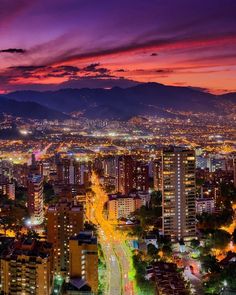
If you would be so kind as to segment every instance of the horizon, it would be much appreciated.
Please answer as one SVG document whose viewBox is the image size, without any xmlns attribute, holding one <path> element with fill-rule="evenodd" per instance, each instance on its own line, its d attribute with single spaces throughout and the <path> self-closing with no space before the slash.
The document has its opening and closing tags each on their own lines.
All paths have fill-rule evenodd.
<svg viewBox="0 0 236 295">
<path fill-rule="evenodd" d="M 5 91 L 1 92 L 0 90 L 0 95 L 5 95 L 17 92 L 55 92 L 63 90 L 77 90 L 90 89 L 97 90 L 95 89 L 111 90 L 116 88 L 121 89 L 127 89 L 136 87 L 141 85 L 154 84 L 168 87 L 187 88 L 199 92 L 210 94 L 217 96 L 219 96 L 229 94 L 234 94 L 236 91 L 234 91 L 219 93 L 210 92 L 208 89 L 202 89 L 197 87 L 187 86 L 189 85 L 184 86 L 180 86 L 165 84 L 160 83 L 156 82 L 137 82 L 137 84 L 136 85 L 128 86 L 123 86 L 101 87 L 82 87 L 78 88 L 74 87 L 67 87 L 54 89 L 44 90 L 25 89 L 19 90 Z"/>
<path fill-rule="evenodd" d="M 223 6 L 220 1 L 207 0 L 203 2 L 182 0 L 177 2 L 151 0 L 147 5 L 140 1 L 120 1 L 116 4 L 106 0 L 100 1 L 99 6 L 93 1 L 58 0 L 44 1 L 15 0 L 10 2 L 5 0 L 0 5 L 0 34 L 1 38 L 0 57 L 0 93 L 12 92 L 18 90 L 55 90 L 63 88 L 99 88 L 116 87 L 127 88 L 138 83 L 155 82 L 172 86 L 183 86 L 201 89 L 214 94 L 222 94 L 236 91 L 235 81 L 236 73 L 235 51 L 236 47 L 235 0 L 226 0 Z"/>
<path fill-rule="evenodd" d="M 0 245 L 0 294 L 66 295 L 71 294 L 98 295 L 191 295 L 225 295 L 236 289 L 236 0 L 99 0 L 0 0 Z"/>
</svg>

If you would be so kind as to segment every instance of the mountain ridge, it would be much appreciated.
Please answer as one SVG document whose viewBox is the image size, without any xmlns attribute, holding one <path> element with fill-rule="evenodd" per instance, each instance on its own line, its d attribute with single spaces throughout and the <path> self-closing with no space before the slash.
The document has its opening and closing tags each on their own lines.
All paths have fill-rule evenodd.
<svg viewBox="0 0 236 295">
<path fill-rule="evenodd" d="M 142 83 L 128 88 L 114 87 L 109 89 L 99 88 L 66 88 L 54 91 L 36 91 L 26 90 L 14 92 L 0 96 L 0 98 L 11 99 L 20 102 L 33 102 L 60 113 L 82 112 L 83 116 L 93 119 L 99 118 L 102 119 L 128 119 L 133 116 L 138 115 L 151 115 L 172 116 L 167 110 L 171 110 L 182 112 L 212 112 L 222 114 L 227 110 L 222 107 L 223 104 L 226 108 L 228 104 L 236 104 L 236 93 L 230 93 L 222 95 L 216 95 L 199 90 L 191 87 L 177 86 L 170 86 L 158 83 L 150 82 L 152 83 Z"/>
</svg>

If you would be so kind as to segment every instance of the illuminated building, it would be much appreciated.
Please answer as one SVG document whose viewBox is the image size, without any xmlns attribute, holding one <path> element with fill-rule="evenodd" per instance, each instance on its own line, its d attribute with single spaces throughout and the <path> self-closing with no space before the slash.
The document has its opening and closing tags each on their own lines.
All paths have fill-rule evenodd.
<svg viewBox="0 0 236 295">
<path fill-rule="evenodd" d="M 116 169 L 117 167 L 116 180 L 116 190 L 122 194 L 126 195 L 130 193 L 133 189 L 140 191 L 140 190 L 144 191 L 148 191 L 149 187 L 148 165 L 145 164 L 141 162 L 136 161 L 132 156 L 126 155 L 122 155 L 124 156 L 119 156 L 117 159 L 117 164 Z"/>
<path fill-rule="evenodd" d="M 133 213 L 136 210 L 140 208 L 141 206 L 145 205 L 145 201 L 141 198 L 140 197 L 135 195 L 136 196 L 113 195 L 109 195 L 108 206 L 108 219 L 111 220 L 117 220 L 121 218 L 128 218 L 132 212 Z"/>
<path fill-rule="evenodd" d="M 0 183 L 0 194 L 5 195 L 10 199 L 13 200 L 15 200 L 15 184 L 14 182 L 2 181 Z"/>
<path fill-rule="evenodd" d="M 135 167 L 133 173 L 133 188 L 138 191 L 148 191 L 149 187 L 149 180 L 148 167 L 149 166 L 144 163 L 140 162 L 136 162 L 135 165 Z"/>
<path fill-rule="evenodd" d="M 40 161 L 39 164 L 39 170 L 41 175 L 45 177 L 49 177 L 51 170 L 51 166 L 52 166 L 50 162 L 48 161 Z"/>
<path fill-rule="evenodd" d="M 43 177 L 40 175 L 34 175 L 28 178 L 28 188 L 27 197 L 28 197 L 27 201 L 27 205 L 31 220 L 32 225 L 38 225 L 42 224 L 44 219 L 43 204 L 44 203 L 43 198 Z"/>
<path fill-rule="evenodd" d="M 66 158 L 61 160 L 61 162 L 57 164 L 57 176 L 58 182 L 63 184 L 70 185 L 83 185 L 87 184 L 89 180 L 90 170 L 89 163 L 85 162 L 76 161 L 75 159 L 68 159 Z"/>
<path fill-rule="evenodd" d="M 4 160 L 0 160 L 0 177 L 4 177 L 8 179 L 12 179 L 13 175 L 13 166 L 11 162 Z"/>
<path fill-rule="evenodd" d="M 211 154 L 208 156 L 200 156 L 196 157 L 196 167 L 203 169 L 208 168 L 210 172 L 214 172 L 218 170 L 226 170 L 226 159 L 221 157 L 218 155 Z"/>
<path fill-rule="evenodd" d="M 107 156 L 102 159 L 102 166 L 105 178 L 107 176 L 111 177 L 115 177 L 116 175 L 116 158 L 111 156 Z"/>
<path fill-rule="evenodd" d="M 0 194 L 7 196 L 9 199 L 14 200 L 15 198 L 15 184 L 13 180 L 13 167 L 11 163 L 7 161 L 0 161 Z"/>
<path fill-rule="evenodd" d="M 116 185 L 117 191 L 121 193 L 122 194 L 127 195 L 133 188 L 133 175 L 134 165 L 134 161 L 132 157 L 128 155 L 123 155 L 125 156 L 119 156 L 117 159 L 117 176 L 116 174 L 117 179 L 117 183 Z"/>
<path fill-rule="evenodd" d="M 55 205 L 48 208 L 47 215 L 47 240 L 53 244 L 54 252 L 54 270 L 57 274 L 68 275 L 69 255 L 69 241 L 70 237 L 74 235 L 79 233 L 83 228 L 83 207 L 72 204 L 74 203 L 70 200 L 65 198 L 59 202 Z"/>
<path fill-rule="evenodd" d="M 153 178 L 154 186 L 154 190 L 159 191 L 161 190 L 161 160 L 155 160 L 153 164 Z"/>
<path fill-rule="evenodd" d="M 156 262 L 148 269 L 147 270 L 147 274 L 146 276 L 149 280 L 151 277 L 155 284 L 156 288 L 156 293 L 154 294 L 163 295 L 185 295 L 190 294 L 190 292 L 187 286 L 182 275 L 181 274 L 178 270 L 177 265 L 173 263 L 169 263 L 160 261 L 161 262 Z"/>
<path fill-rule="evenodd" d="M 81 280 L 87 283 L 87 285 L 91 287 L 92 292 L 97 295 L 98 287 L 98 252 L 97 241 L 96 237 L 94 237 L 92 232 L 84 231 L 75 236 L 71 237 L 69 242 L 70 260 L 69 269 L 70 279 L 73 281 L 77 280 Z"/>
<path fill-rule="evenodd" d="M 0 260 L 1 266 L 1 285 L 0 290 L 5 294 L 24 294 L 47 295 L 51 294 L 51 290 L 53 277 L 52 266 L 53 262 L 52 245 L 46 242 L 41 242 L 34 239 L 27 238 L 20 241 L 16 241 L 12 240 L 7 246 L 2 239 L 0 245 L 4 244 L 4 251 L 2 251 Z"/>
<path fill-rule="evenodd" d="M 162 151 L 162 207 L 163 213 L 162 226 L 163 234 L 171 237 L 172 240 L 178 240 L 183 239 L 187 240 L 195 237 L 196 227 L 196 216 L 195 199 L 196 195 L 195 174 L 195 152 L 191 150 L 175 147 L 170 147 Z"/>
<path fill-rule="evenodd" d="M 215 202 L 214 198 L 199 198 L 197 199 L 196 200 L 196 213 L 199 214 L 205 213 L 212 214 L 215 212 Z"/>
<path fill-rule="evenodd" d="M 14 165 L 14 178 L 19 186 L 27 187 L 28 183 L 29 168 L 26 164 L 20 165 L 22 164 L 18 164 Z"/>
</svg>

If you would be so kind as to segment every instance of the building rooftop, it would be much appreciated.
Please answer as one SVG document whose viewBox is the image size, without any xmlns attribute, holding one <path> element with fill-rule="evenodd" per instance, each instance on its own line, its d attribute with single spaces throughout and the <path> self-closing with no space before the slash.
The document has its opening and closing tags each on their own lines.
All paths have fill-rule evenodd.
<svg viewBox="0 0 236 295">
<path fill-rule="evenodd" d="M 36 239 L 26 237 L 18 241 L 13 239 L 10 242 L 9 238 L 2 239 L 0 240 L 2 244 L 4 249 L 5 250 L 1 252 L 1 257 L 11 260 L 12 259 L 16 259 L 18 255 L 19 256 L 23 255 L 31 257 L 35 257 L 45 258 L 49 256 L 51 252 L 52 248 L 52 244 L 51 244 L 47 242 L 42 242 Z M 1 245 L 0 247 L 0 252 L 1 250 Z"/>
<path fill-rule="evenodd" d="M 97 238 L 94 236 L 92 231 L 81 231 L 78 235 L 74 236 L 71 237 L 71 240 L 77 240 L 80 245 L 85 244 L 92 244 L 96 245 L 97 243 Z"/>
<path fill-rule="evenodd" d="M 177 272 L 177 268 L 176 264 L 172 263 L 160 262 L 156 262 L 152 267 L 152 269 L 148 269 L 148 273 L 152 272 L 156 285 L 161 294 L 166 295 L 185 295 L 189 294 L 189 290 L 186 287 L 186 286 L 185 282 L 180 273 Z"/>
</svg>

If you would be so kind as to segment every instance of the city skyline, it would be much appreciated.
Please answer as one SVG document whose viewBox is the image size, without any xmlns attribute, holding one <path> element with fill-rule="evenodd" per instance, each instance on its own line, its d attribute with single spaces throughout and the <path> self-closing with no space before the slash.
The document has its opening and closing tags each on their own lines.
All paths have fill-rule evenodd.
<svg viewBox="0 0 236 295">
<path fill-rule="evenodd" d="M 235 83 L 236 68 L 235 57 L 236 42 L 235 9 L 235 1 L 227 0 L 222 6 L 222 1 L 168 1 L 161 1 L 153 0 L 146 3 L 142 1 L 100 1 L 99 5 L 94 1 L 77 1 L 73 0 L 47 1 L 2 1 L 0 5 L 0 34 L 1 38 L 0 59 L 0 92 L 4 93 L 10 91 L 27 89 L 52 90 L 60 88 L 103 87 L 119 86 L 124 87 L 132 86 L 140 82 L 157 82 L 169 85 L 194 87 L 215 93 L 236 92 Z"/>
<path fill-rule="evenodd" d="M 198 295 L 221 295 L 236 294 L 236 71 L 236 0 L 117 0 L 0 0 L 0 242 L 0 294 L 7 295 Z"/>
</svg>

